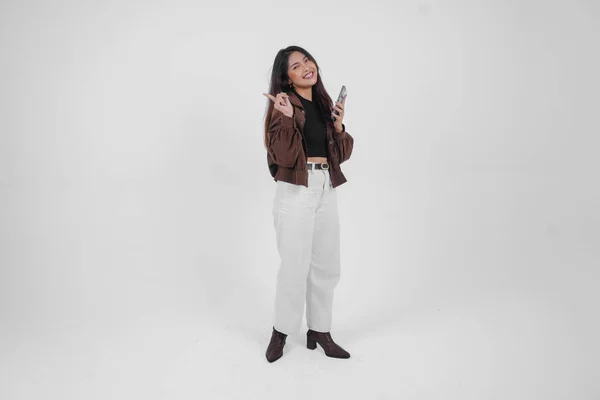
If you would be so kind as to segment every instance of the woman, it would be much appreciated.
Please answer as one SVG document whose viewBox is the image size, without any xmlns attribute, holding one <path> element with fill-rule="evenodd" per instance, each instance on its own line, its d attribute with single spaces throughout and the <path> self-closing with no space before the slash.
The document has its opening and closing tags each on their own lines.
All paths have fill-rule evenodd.
<svg viewBox="0 0 600 400">
<path fill-rule="evenodd" d="M 265 121 L 264 143 L 267 150 L 267 161 L 271 175 L 277 183 L 273 204 L 273 213 L 278 249 L 281 261 L 277 276 L 273 330 L 266 354 L 267 361 L 272 362 L 282 357 L 287 335 L 299 332 L 306 300 L 307 347 L 315 350 L 317 342 L 329 357 L 349 358 L 350 354 L 334 342 L 330 333 L 332 317 L 333 291 L 340 278 L 340 236 L 336 187 L 347 181 L 339 166 L 350 157 L 353 147 L 353 137 L 345 131 L 343 123 L 345 98 L 333 106 L 320 77 L 318 64 L 308 52 L 300 47 L 291 46 L 279 51 L 274 61 L 271 79 L 268 105 Z"/>
</svg>

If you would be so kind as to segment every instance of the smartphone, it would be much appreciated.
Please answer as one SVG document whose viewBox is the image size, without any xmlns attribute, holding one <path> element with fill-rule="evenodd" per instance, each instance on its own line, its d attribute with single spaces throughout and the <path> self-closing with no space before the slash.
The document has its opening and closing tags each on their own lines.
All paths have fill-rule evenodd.
<svg viewBox="0 0 600 400">
<path fill-rule="evenodd" d="M 343 98 L 346 97 L 347 93 L 347 91 L 345 85 L 343 85 L 338 96 L 337 101 L 338 102 L 342 102 Z M 339 113 L 335 110 L 333 110 L 333 113 L 337 115 L 339 115 Z M 334 116 L 332 116 L 332 120 L 334 121 L 336 120 Z"/>
</svg>

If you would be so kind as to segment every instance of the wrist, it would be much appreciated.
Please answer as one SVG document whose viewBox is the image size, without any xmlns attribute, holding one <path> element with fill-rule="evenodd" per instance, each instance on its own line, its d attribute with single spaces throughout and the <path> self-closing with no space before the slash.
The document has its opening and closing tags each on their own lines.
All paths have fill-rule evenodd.
<svg viewBox="0 0 600 400">
<path fill-rule="evenodd" d="M 335 125 L 334 124 L 335 132 L 335 133 L 340 134 L 344 132 L 345 128 L 344 124 L 341 124 L 341 126 Z"/>
<path fill-rule="evenodd" d="M 282 113 L 281 116 L 282 114 L 281 120 L 282 126 L 287 127 L 292 127 L 293 125 L 293 115 L 292 117 L 285 115 L 287 114 Z"/>
</svg>

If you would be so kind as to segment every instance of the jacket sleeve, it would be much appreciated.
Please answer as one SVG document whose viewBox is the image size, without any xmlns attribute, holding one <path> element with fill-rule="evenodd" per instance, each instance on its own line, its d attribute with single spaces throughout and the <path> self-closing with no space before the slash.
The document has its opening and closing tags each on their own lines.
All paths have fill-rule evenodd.
<svg viewBox="0 0 600 400">
<path fill-rule="evenodd" d="M 347 133 L 345 129 L 345 125 L 342 124 L 343 130 L 341 133 L 333 132 L 333 136 L 335 140 L 335 144 L 336 144 L 339 150 L 339 164 L 340 164 L 349 159 L 352 153 L 353 149 L 354 140 L 352 136 L 348 133 Z"/>
<path fill-rule="evenodd" d="M 293 117 L 287 117 L 278 110 L 274 109 L 269 127 L 268 136 L 268 151 L 275 163 L 278 165 L 292 169 L 295 165 L 302 147 L 302 137 L 294 128 L 294 122 Z"/>
</svg>

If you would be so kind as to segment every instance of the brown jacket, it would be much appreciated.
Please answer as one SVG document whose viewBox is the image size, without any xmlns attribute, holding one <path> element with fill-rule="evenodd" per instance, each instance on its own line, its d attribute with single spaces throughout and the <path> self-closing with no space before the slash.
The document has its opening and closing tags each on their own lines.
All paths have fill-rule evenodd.
<svg viewBox="0 0 600 400">
<path fill-rule="evenodd" d="M 294 109 L 294 114 L 292 118 L 283 115 L 280 111 L 273 109 L 272 118 L 269 125 L 268 138 L 267 161 L 271 175 L 275 181 L 283 181 L 308 187 L 308 174 L 306 150 L 306 143 L 303 133 L 303 128 L 305 121 L 304 109 L 300 101 L 294 93 L 289 92 L 289 99 Z M 326 134 L 329 148 L 329 168 L 331 183 L 334 188 L 347 181 L 339 165 L 349 159 L 353 149 L 353 137 L 343 129 L 342 133 L 337 133 L 328 125 Z"/>
</svg>

